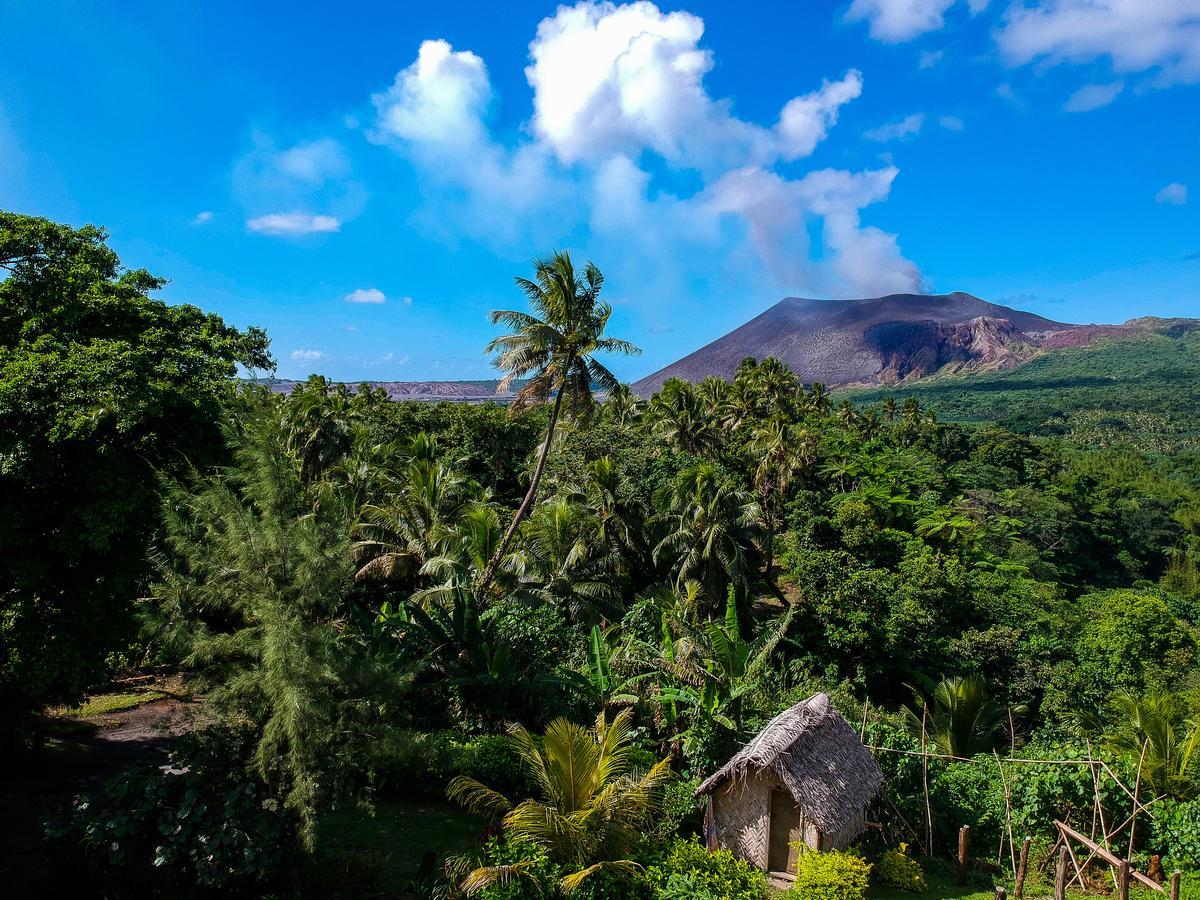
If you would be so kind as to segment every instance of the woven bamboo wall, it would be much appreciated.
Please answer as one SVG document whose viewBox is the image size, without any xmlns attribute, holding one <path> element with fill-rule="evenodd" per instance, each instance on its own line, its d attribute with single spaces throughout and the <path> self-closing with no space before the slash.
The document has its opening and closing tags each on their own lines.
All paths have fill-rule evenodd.
<svg viewBox="0 0 1200 900">
<path fill-rule="evenodd" d="M 719 844 L 735 855 L 763 869 L 767 869 L 770 791 L 773 785 L 773 779 L 760 776 L 743 779 L 735 778 L 721 786 L 713 795 L 713 812 Z"/>
</svg>

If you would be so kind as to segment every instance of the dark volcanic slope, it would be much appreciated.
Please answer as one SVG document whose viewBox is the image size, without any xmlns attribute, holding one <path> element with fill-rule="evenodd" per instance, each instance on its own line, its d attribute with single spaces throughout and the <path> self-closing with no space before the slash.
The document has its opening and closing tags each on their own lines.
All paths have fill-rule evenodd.
<svg viewBox="0 0 1200 900">
<path fill-rule="evenodd" d="M 806 383 L 819 381 L 828 385 L 873 384 L 913 375 L 929 374 L 947 364 L 985 361 L 1002 366 L 1008 346 L 1037 343 L 1049 334 L 1072 327 L 958 292 L 946 295 L 900 294 L 871 299 L 840 301 L 787 298 L 730 333 L 632 385 L 634 392 L 646 398 L 652 394 L 669 378 L 677 377 L 694 382 L 711 374 L 730 379 L 743 357 L 778 357 Z"/>
</svg>

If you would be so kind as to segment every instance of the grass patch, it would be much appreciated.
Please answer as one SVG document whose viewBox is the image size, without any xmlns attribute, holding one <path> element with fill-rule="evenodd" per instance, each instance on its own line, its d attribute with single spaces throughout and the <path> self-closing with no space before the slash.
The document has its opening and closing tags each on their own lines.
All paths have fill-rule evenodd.
<svg viewBox="0 0 1200 900">
<path fill-rule="evenodd" d="M 83 704 L 73 707 L 61 707 L 50 710 L 50 716 L 84 719 L 134 708 L 167 696 L 163 692 L 154 690 L 99 694 L 88 698 Z"/>
<path fill-rule="evenodd" d="M 477 846 L 477 839 L 485 824 L 480 818 L 440 801 L 389 800 L 376 803 L 374 815 L 358 807 L 344 809 L 328 815 L 320 823 L 320 844 L 333 856 L 367 857 L 378 870 L 379 888 L 388 896 L 402 893 L 416 874 L 426 853 L 431 851 L 437 856 L 439 869 L 445 857 L 470 851 Z"/>
</svg>

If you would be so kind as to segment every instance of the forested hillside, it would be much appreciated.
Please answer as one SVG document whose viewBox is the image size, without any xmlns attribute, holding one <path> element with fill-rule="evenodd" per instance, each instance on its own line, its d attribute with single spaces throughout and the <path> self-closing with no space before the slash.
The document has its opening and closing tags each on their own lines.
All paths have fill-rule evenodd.
<svg viewBox="0 0 1200 900">
<path fill-rule="evenodd" d="M 939 416 L 952 421 L 995 424 L 1020 432 L 1063 436 L 1075 442 L 1095 446 L 1128 444 L 1159 451 L 1196 447 L 1200 429 L 1200 328 L 1195 320 L 1161 320 L 1149 323 L 1149 330 L 1126 336 L 1102 339 L 1094 345 L 1049 351 L 1011 371 L 941 377 L 892 387 L 850 392 L 856 403 L 872 403 L 890 395 L 900 400 L 912 397 L 936 409 Z"/>
</svg>

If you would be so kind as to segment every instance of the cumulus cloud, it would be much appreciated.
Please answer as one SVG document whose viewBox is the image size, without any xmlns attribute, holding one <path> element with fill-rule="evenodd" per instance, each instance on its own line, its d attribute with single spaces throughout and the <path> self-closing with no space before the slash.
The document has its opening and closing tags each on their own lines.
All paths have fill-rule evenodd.
<svg viewBox="0 0 1200 900">
<path fill-rule="evenodd" d="M 957 0 L 854 0 L 844 17 L 847 22 L 867 21 L 871 37 L 877 40 L 890 43 L 904 42 L 926 33 L 940 29 L 944 24 L 946 12 L 955 4 Z M 968 0 L 967 6 L 972 15 L 982 11 L 988 4 L 988 0 Z"/>
<path fill-rule="evenodd" d="M 1155 199 L 1157 203 L 1171 205 L 1186 205 L 1188 198 L 1188 189 L 1187 185 L 1177 182 L 1172 182 L 1163 187 L 1157 194 Z"/>
<path fill-rule="evenodd" d="M 299 211 L 283 213 L 271 213 L 248 219 L 246 223 L 248 229 L 253 232 L 273 236 L 300 236 L 336 232 L 340 230 L 341 222 L 333 216 L 315 214 Z"/>
<path fill-rule="evenodd" d="M 999 44 L 1007 59 L 1014 64 L 1023 64 L 1042 57 L 1052 63 L 1066 62 L 1084 63 L 1103 57 L 1109 58 L 1117 72 L 1139 72 L 1158 69 L 1166 81 L 1200 81 L 1200 0 L 1045 0 L 1033 7 L 1017 4 L 1012 7 L 998 36 Z"/>
<path fill-rule="evenodd" d="M 924 114 L 916 113 L 908 116 L 900 120 L 882 125 L 864 132 L 864 136 L 867 140 L 883 143 L 910 138 L 915 136 L 920 132 L 925 118 Z"/>
<path fill-rule="evenodd" d="M 1064 105 L 1064 109 L 1069 112 L 1086 112 L 1109 105 L 1124 90 L 1124 85 L 1121 81 L 1109 84 L 1088 84 L 1074 92 Z"/>
<path fill-rule="evenodd" d="M 302 349 L 293 350 L 290 355 L 290 358 L 295 361 L 310 362 L 319 361 L 327 358 L 323 351 L 314 349 Z"/>
<path fill-rule="evenodd" d="M 197 212 L 192 221 L 192 225 L 202 225 L 208 223 L 213 219 L 214 215 L 212 211 L 206 211 Z"/>
<path fill-rule="evenodd" d="M 859 210 L 886 197 L 894 173 L 880 190 L 863 193 L 853 179 L 874 174 L 844 172 L 848 180 L 830 188 L 823 207 L 804 178 L 784 177 L 775 166 L 810 156 L 836 124 L 842 107 L 862 94 L 863 76 L 853 69 L 783 103 L 776 121 L 759 123 L 736 117 L 730 101 L 709 94 L 703 79 L 715 62 L 703 45 L 704 20 L 685 11 L 665 13 L 652 3 L 583 2 L 559 9 L 537 26 L 525 75 L 533 90 L 533 110 L 519 138 L 500 140 L 489 125 L 496 99 L 486 64 L 477 54 L 440 40 L 426 41 L 388 88 L 372 97 L 377 117 L 366 129 L 371 140 L 392 146 L 418 168 L 426 198 L 425 223 L 455 236 L 463 231 L 502 248 L 516 250 L 578 236 L 592 253 L 618 259 L 642 280 L 691 264 L 711 270 L 724 260 L 741 271 L 761 268 L 774 288 L 859 292 L 873 284 L 905 282 L 910 290 L 920 281 L 914 267 L 899 254 L 894 237 L 860 227 Z M 827 232 L 815 259 L 811 259 L 807 232 L 812 224 Z M 853 193 L 838 204 L 831 201 L 838 188 Z M 661 176 L 673 172 L 692 173 L 682 181 Z M 866 272 L 872 260 L 885 271 Z M 862 249 L 873 242 L 879 245 L 873 254 Z"/>
<path fill-rule="evenodd" d="M 359 288 L 345 295 L 343 299 L 347 302 L 351 303 L 366 304 L 381 304 L 385 302 L 386 298 L 384 294 L 381 290 L 374 288 Z"/>
</svg>

